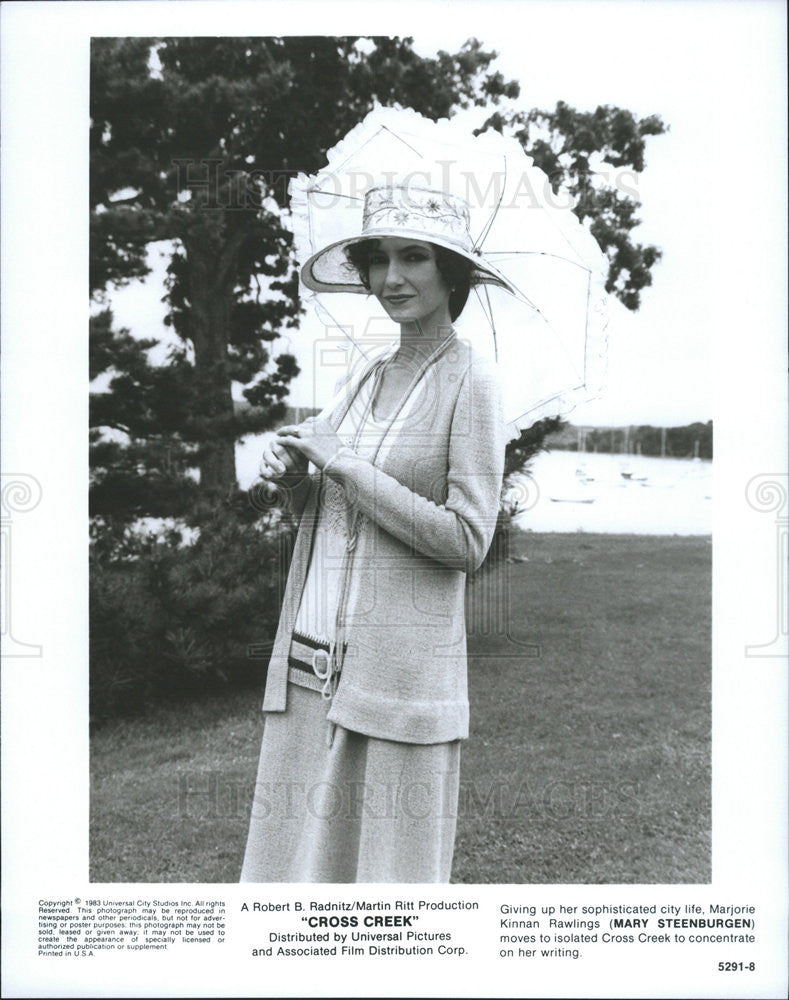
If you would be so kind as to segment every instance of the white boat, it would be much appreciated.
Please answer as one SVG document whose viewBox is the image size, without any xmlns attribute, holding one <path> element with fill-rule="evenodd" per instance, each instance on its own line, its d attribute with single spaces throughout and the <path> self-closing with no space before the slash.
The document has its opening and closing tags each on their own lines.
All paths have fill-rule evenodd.
<svg viewBox="0 0 789 1000">
<path fill-rule="evenodd" d="M 593 496 L 592 497 L 578 496 L 573 497 L 569 496 L 550 496 L 549 499 L 555 503 L 574 503 L 589 504 L 594 503 L 597 498 Z"/>
</svg>

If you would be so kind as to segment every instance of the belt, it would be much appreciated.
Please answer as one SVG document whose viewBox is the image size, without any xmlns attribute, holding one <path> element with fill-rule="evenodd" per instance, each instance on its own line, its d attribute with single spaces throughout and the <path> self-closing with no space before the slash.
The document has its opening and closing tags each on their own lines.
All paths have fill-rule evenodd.
<svg viewBox="0 0 789 1000">
<path fill-rule="evenodd" d="M 295 682 L 321 692 L 327 699 L 331 698 L 340 672 L 336 667 L 333 644 L 317 638 L 294 632 L 291 641 L 288 658 L 289 678 Z M 343 644 L 344 653 L 346 644 Z"/>
</svg>

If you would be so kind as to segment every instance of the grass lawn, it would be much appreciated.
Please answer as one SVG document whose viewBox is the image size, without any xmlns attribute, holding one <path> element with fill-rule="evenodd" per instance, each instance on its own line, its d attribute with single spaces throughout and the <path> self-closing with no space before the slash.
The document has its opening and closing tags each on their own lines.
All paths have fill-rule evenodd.
<svg viewBox="0 0 789 1000">
<path fill-rule="evenodd" d="M 453 881 L 471 883 L 689 883 L 710 881 L 710 541 L 709 537 L 514 534 L 514 559 L 479 576 L 469 591 L 469 676 L 472 728 L 462 753 L 461 790 Z M 108 722 L 92 736 L 91 880 L 98 882 L 237 882 L 244 848 L 262 728 L 261 689 L 157 708 L 144 717 Z"/>
</svg>

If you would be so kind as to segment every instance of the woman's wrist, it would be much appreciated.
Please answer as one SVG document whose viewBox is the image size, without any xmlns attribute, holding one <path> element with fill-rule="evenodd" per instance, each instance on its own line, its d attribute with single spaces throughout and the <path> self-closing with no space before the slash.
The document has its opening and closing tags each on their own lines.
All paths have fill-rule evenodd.
<svg viewBox="0 0 789 1000">
<path fill-rule="evenodd" d="M 344 456 L 355 454 L 351 448 L 347 446 L 343 446 L 336 451 L 326 462 L 323 467 L 324 474 L 328 475 L 335 479 L 339 480 L 341 476 L 337 466 L 338 459 L 340 462 Z"/>
<path fill-rule="evenodd" d="M 309 477 L 309 473 L 307 469 L 293 469 L 284 473 L 277 481 L 289 489 L 295 488 L 303 482 Z"/>
</svg>

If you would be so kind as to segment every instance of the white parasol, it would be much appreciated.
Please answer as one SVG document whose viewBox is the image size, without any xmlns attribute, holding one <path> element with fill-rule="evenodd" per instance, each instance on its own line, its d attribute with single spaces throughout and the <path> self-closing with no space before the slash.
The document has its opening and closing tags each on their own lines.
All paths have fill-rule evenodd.
<svg viewBox="0 0 789 1000">
<path fill-rule="evenodd" d="M 455 326 L 459 336 L 498 363 L 506 416 L 512 437 L 543 417 L 562 414 L 601 393 L 606 361 L 606 258 L 590 231 L 575 216 L 569 196 L 553 193 L 547 176 L 527 157 L 518 141 L 490 131 L 474 137 L 446 119 L 434 122 L 409 109 L 377 107 L 328 153 L 328 165 L 312 177 L 301 174 L 290 182 L 291 218 L 297 256 L 302 265 L 324 248 L 361 235 L 365 193 L 375 187 L 411 183 L 465 200 L 469 204 L 471 245 L 483 264 L 506 281 L 491 281 L 482 274 Z M 360 284 L 355 287 L 345 284 L 340 291 L 312 291 L 301 285 L 303 295 L 314 304 L 325 323 L 341 329 L 365 359 L 381 344 L 381 330 L 387 343 L 393 339 L 395 328 Z"/>
</svg>

